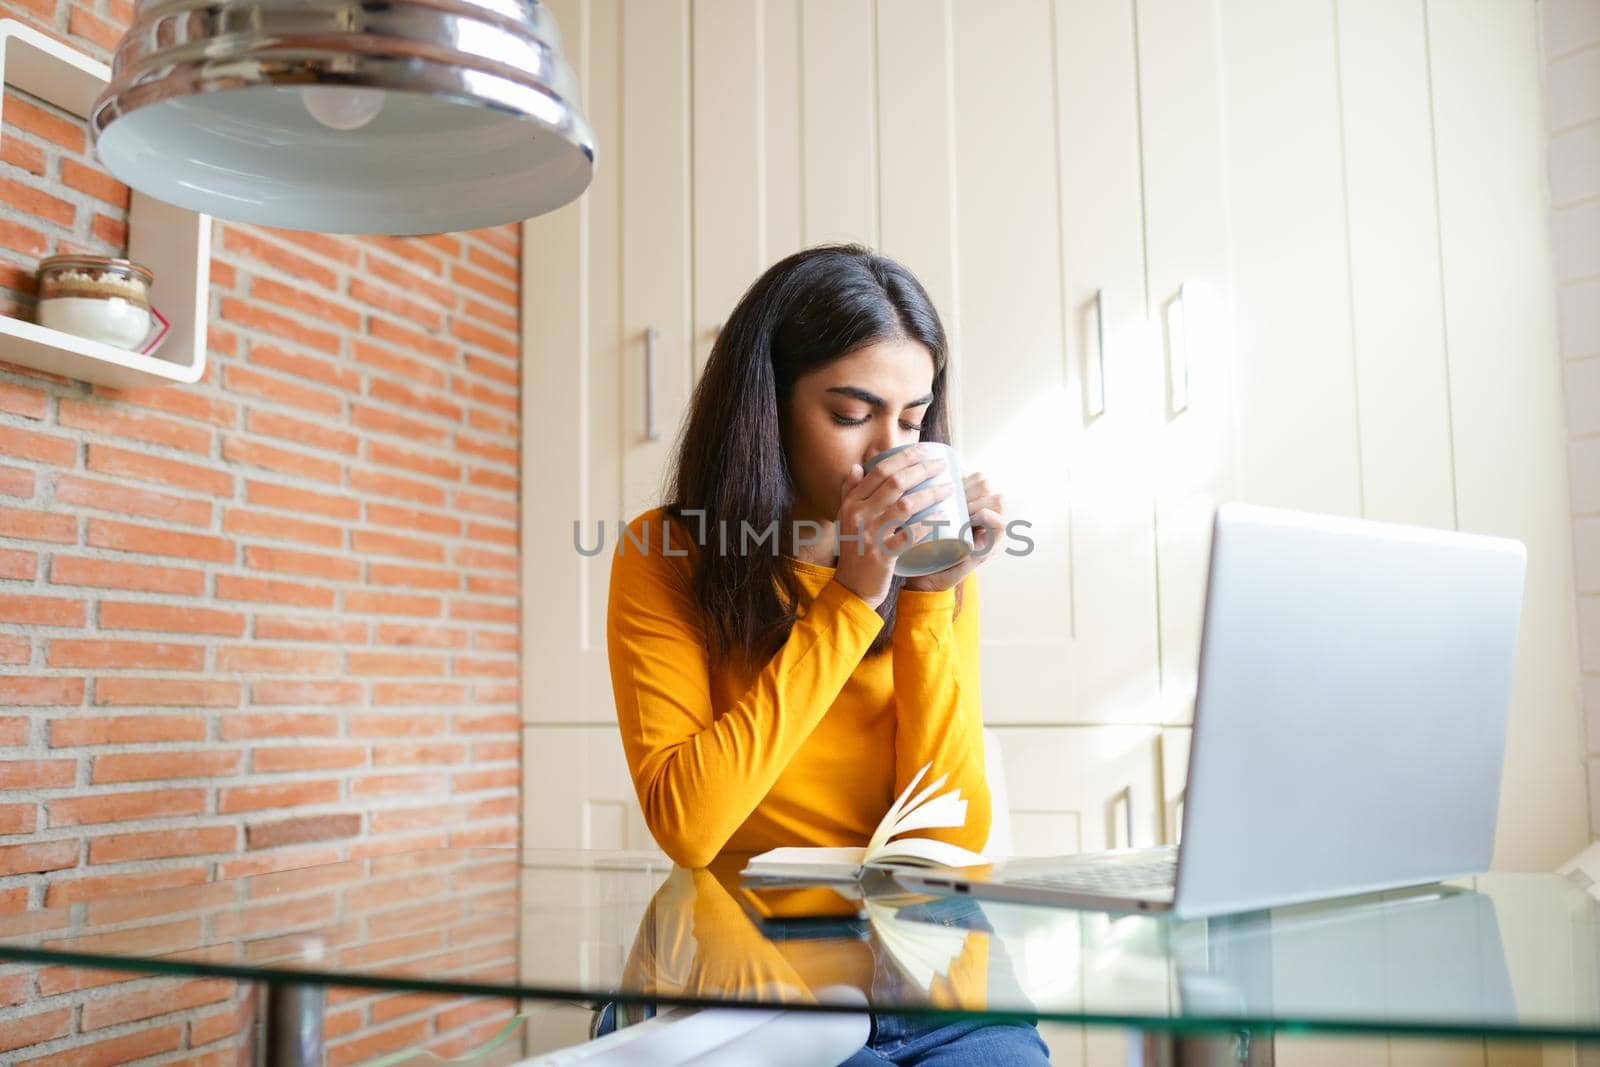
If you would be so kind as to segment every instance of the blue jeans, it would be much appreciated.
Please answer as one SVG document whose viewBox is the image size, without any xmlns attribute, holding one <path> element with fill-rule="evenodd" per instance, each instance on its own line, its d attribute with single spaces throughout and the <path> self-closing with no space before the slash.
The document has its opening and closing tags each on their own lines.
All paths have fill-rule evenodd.
<svg viewBox="0 0 1600 1067">
<path fill-rule="evenodd" d="M 1007 1019 L 964 1019 L 956 1015 L 914 1015 L 873 1012 L 867 1044 L 840 1067 L 869 1067 L 892 1064 L 914 1067 L 988 1067 L 995 1065 L 1030 1067 L 1049 1064 L 1049 1050 L 1032 1019 L 1020 1016 Z M 980 904 L 966 897 L 948 897 L 902 909 L 903 916 L 992 933 Z M 904 1003 L 911 986 L 886 952 L 876 951 L 872 1000 L 877 1003 Z M 1027 1003 L 1020 993 L 995 993 L 1015 983 L 1002 941 L 991 940 L 987 989 L 992 1003 Z"/>
<path fill-rule="evenodd" d="M 840 1067 L 874 1067 L 885 1064 L 910 1065 L 917 1067 L 984 1067 L 1003 1065 L 1049 1065 L 1049 1050 L 1034 1024 L 1024 1021 L 987 1022 L 974 1019 L 950 1021 L 949 1017 L 931 1016 L 926 1017 L 875 1013 L 871 1018 L 871 1032 L 867 1044 Z"/>
</svg>

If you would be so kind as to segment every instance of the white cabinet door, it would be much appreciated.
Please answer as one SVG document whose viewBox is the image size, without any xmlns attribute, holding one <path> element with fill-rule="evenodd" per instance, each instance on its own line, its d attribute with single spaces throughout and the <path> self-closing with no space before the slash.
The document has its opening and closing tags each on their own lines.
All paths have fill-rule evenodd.
<svg viewBox="0 0 1600 1067">
<path fill-rule="evenodd" d="M 1536 10 L 1532 4 L 1453 1 L 1426 5 L 1433 97 L 1442 244 L 1445 335 L 1448 344 L 1459 528 L 1520 538 L 1528 547 L 1527 581 L 1494 866 L 1504 869 L 1551 870 L 1588 842 L 1577 675 L 1570 514 L 1564 474 L 1563 403 L 1552 291 L 1554 286 L 1546 201 Z"/>
<path fill-rule="evenodd" d="M 1155 845 L 1162 839 L 1159 729 L 1139 726 L 1075 727 L 994 727 L 991 733 L 999 739 L 1013 829 L 1015 855 L 1047 855 Z"/>
<path fill-rule="evenodd" d="M 688 0 L 659 0 L 651 3 L 623 3 L 621 9 L 621 122 L 615 162 L 620 170 L 620 336 L 622 436 L 622 504 L 624 520 L 660 503 L 674 443 L 687 405 L 695 368 L 691 304 L 690 25 Z M 647 332 L 655 331 L 653 375 L 647 373 Z M 596 400 L 616 405 L 617 393 Z"/>
<path fill-rule="evenodd" d="M 1070 467 L 1070 587 L 1073 633 L 1069 709 L 1054 720 L 1091 723 L 1159 721 L 1159 670 L 1154 493 L 1160 408 L 1153 335 L 1147 324 L 1134 4 L 1081 0 L 1057 6 L 1053 20 L 1054 78 L 1064 349 L 1070 376 L 1059 424 Z"/>
<path fill-rule="evenodd" d="M 565 53 L 580 79 L 583 104 L 599 143 L 598 165 L 589 191 L 574 203 L 524 223 L 522 305 L 524 347 L 522 405 L 523 722 L 613 721 L 604 627 L 610 562 L 619 517 L 626 519 L 622 492 L 625 455 L 637 444 L 638 410 L 629 408 L 631 422 L 623 423 L 618 236 L 621 190 L 619 0 L 556 0 L 552 8 L 562 32 Z M 579 542 L 593 552 L 598 538 L 605 547 L 595 555 L 580 554 Z"/>
<path fill-rule="evenodd" d="M 522 840 L 525 848 L 653 849 L 657 847 L 644 821 L 615 726 L 526 726 L 523 748 L 525 811 Z"/>
<path fill-rule="evenodd" d="M 1228 209 L 1231 216 L 1243 495 L 1254 502 L 1345 515 L 1361 515 L 1360 452 L 1357 424 L 1333 5 L 1294 0 L 1219 0 Z"/>
<path fill-rule="evenodd" d="M 600 149 L 594 183 L 578 202 L 525 223 L 523 309 L 527 337 L 523 396 L 524 722 L 533 723 L 615 722 L 606 653 L 605 620 L 611 558 L 622 522 L 659 503 L 672 446 L 688 402 L 693 364 L 690 294 L 689 114 L 689 26 L 687 0 L 645 4 L 568 0 L 553 5 Z"/>
<path fill-rule="evenodd" d="M 803 165 L 800 28 L 800 0 L 762 0 L 762 79 L 759 92 L 763 102 L 763 122 L 758 136 L 763 162 L 762 262 L 765 266 L 803 247 L 802 202 Z"/>
<path fill-rule="evenodd" d="M 1425 21 L 1422 4 L 1382 0 L 1341 0 L 1336 12 L 1351 285 L 1354 356 L 1357 387 L 1363 514 L 1369 518 L 1449 529 L 1456 526 L 1450 420 L 1449 369 L 1446 359 Z"/>
<path fill-rule="evenodd" d="M 1156 467 L 1156 522 L 1161 678 L 1161 722 L 1189 722 L 1192 715 L 1213 516 L 1216 506 L 1238 494 L 1237 405 L 1232 329 L 1218 47 L 1214 0 L 1144 0 L 1138 6 L 1139 94 L 1147 268 L 1146 309 L 1152 329 L 1156 375 L 1151 391 L 1159 408 L 1151 448 Z"/>
<path fill-rule="evenodd" d="M 696 380 L 702 372 L 719 329 L 740 296 L 767 266 L 762 246 L 763 230 L 762 161 L 763 93 L 754 91 L 764 77 L 761 6 L 744 0 L 695 0 L 692 10 L 692 124 L 693 367 Z"/>
<path fill-rule="evenodd" d="M 946 4 L 912 0 L 878 0 L 876 25 L 879 123 L 880 251 L 906 265 L 928 291 L 948 334 L 953 354 L 946 378 L 953 437 L 959 452 L 969 463 L 961 417 L 964 393 L 961 383 L 967 353 L 957 340 L 956 292 L 955 175 L 953 162 L 951 33 Z"/>
<path fill-rule="evenodd" d="M 605 618 L 611 556 L 621 522 L 658 503 L 671 445 L 687 402 L 694 359 L 689 300 L 689 29 L 687 1 L 649 4 L 569 0 L 554 7 L 601 149 L 594 184 L 576 205 L 526 223 L 525 311 L 529 339 L 525 395 L 525 557 L 529 566 L 525 607 L 524 846 L 532 848 L 655 848 L 635 795 L 617 733 L 606 653 Z M 586 558 L 574 550 L 571 519 L 579 517 L 582 542 L 592 550 L 597 538 L 605 550 Z M 645 366 L 647 329 L 656 331 L 653 368 Z"/>
<path fill-rule="evenodd" d="M 982 678 L 985 718 L 1000 723 L 1061 721 L 1069 715 L 1073 653 L 1072 589 L 1069 567 L 1069 427 L 1075 412 L 1063 348 L 1056 165 L 1051 76 L 1053 40 L 1048 5 L 1026 0 L 954 0 L 952 13 L 955 236 L 960 265 L 954 311 L 964 383 L 958 422 L 963 462 L 994 475 L 1013 518 L 1031 524 L 1025 532 L 1035 543 L 1028 557 L 1008 557 L 1009 541 L 982 569 Z"/>
<path fill-rule="evenodd" d="M 992 723 L 1020 724 L 1149 720 L 1156 683 L 1153 511 L 1147 466 L 1132 443 L 1153 406 L 1141 382 L 1149 356 L 1138 335 L 1143 271 L 1139 242 L 1137 133 L 1130 5 L 957 0 L 952 6 L 955 231 L 959 265 L 955 306 L 962 374 L 960 424 L 963 458 L 994 476 L 1032 547 L 1010 539 L 984 568 L 983 673 L 985 716 Z M 1088 375 L 1102 370 L 1095 293 L 1103 288 L 1105 408 L 1087 402 Z"/>
<path fill-rule="evenodd" d="M 872 5 L 852 0 L 806 0 L 799 4 L 802 173 L 802 233 L 805 246 L 830 241 L 856 241 L 875 246 L 879 240 L 878 217 L 879 196 L 875 102 L 877 98 Z"/>
</svg>

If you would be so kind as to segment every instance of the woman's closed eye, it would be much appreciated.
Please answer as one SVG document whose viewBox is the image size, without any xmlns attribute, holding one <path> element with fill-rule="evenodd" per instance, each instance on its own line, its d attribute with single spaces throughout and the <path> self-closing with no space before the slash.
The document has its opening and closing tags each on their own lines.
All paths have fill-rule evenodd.
<svg viewBox="0 0 1600 1067">
<path fill-rule="evenodd" d="M 870 415 L 855 419 L 849 419 L 836 413 L 831 413 L 834 420 L 840 425 L 855 426 L 861 425 L 870 420 Z M 901 426 L 908 431 L 919 432 L 922 428 L 920 424 L 909 424 L 902 421 Z"/>
</svg>

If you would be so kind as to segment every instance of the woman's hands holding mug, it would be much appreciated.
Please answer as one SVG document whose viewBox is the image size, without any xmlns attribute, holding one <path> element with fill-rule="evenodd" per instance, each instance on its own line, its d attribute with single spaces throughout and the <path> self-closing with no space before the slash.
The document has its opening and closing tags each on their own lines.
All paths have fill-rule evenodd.
<svg viewBox="0 0 1600 1067">
<path fill-rule="evenodd" d="M 909 530 L 897 525 L 914 514 L 954 494 L 944 479 L 912 494 L 905 491 L 945 469 L 948 463 L 933 450 L 915 446 L 899 450 L 863 474 L 861 464 L 854 464 L 844 482 L 837 525 L 838 557 L 835 579 L 876 609 L 887 596 L 893 579 L 897 555 L 911 545 L 924 528 L 920 522 Z M 949 572 L 970 570 L 971 559 Z M 943 578 L 947 571 L 908 583 Z"/>
<path fill-rule="evenodd" d="M 994 490 L 982 472 L 974 472 L 964 476 L 963 485 L 973 536 L 973 550 L 958 564 L 929 575 L 907 578 L 903 588 L 920 591 L 935 591 L 954 588 L 979 565 L 990 557 L 1006 530 L 1006 521 L 1002 494 Z"/>
</svg>

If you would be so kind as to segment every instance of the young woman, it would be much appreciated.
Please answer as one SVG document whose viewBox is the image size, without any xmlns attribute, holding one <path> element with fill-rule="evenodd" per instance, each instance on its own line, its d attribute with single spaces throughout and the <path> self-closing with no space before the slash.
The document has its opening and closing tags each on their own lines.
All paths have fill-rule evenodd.
<svg viewBox="0 0 1600 1067">
<path fill-rule="evenodd" d="M 610 667 L 623 747 L 647 824 L 666 854 L 685 868 L 703 867 L 722 852 L 754 852 L 785 845 L 863 845 L 897 794 L 925 763 L 968 799 L 966 826 L 926 833 L 978 851 L 990 831 L 979 690 L 976 568 L 990 558 L 1004 529 L 1003 500 L 976 471 L 963 481 L 977 551 L 959 566 L 909 580 L 893 574 L 895 555 L 929 530 L 895 525 L 949 493 L 938 485 L 906 494 L 941 468 L 936 457 L 908 447 L 862 473 L 866 460 L 895 446 L 949 440 L 946 388 L 947 341 L 924 287 L 902 265 L 857 245 L 829 245 L 804 250 L 775 263 L 745 292 L 718 336 L 691 403 L 664 505 L 636 516 L 620 534 L 612 562 L 607 634 Z M 1006 1063 L 1047 1062 L 1033 1027 L 920 1024 L 902 1017 L 874 1016 L 872 1051 L 953 1055 L 964 1064 L 993 1047 Z"/>
</svg>

